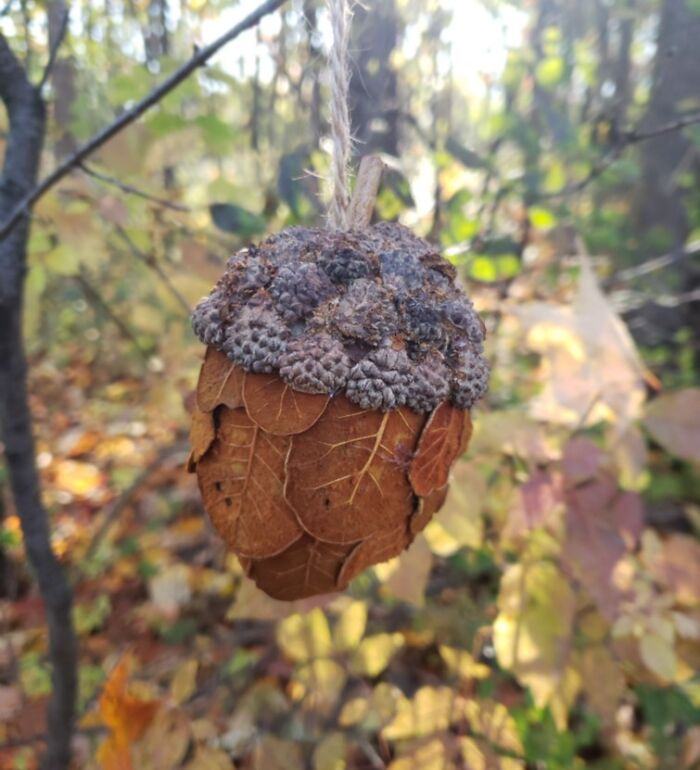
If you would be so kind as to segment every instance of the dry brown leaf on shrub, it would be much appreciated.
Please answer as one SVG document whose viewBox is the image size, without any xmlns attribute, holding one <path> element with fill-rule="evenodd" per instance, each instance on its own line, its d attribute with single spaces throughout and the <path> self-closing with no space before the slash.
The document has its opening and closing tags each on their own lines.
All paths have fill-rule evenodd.
<svg viewBox="0 0 700 770">
<path fill-rule="evenodd" d="M 446 485 L 452 465 L 466 447 L 472 432 L 472 425 L 469 413 L 458 409 L 448 402 L 444 402 L 432 413 L 421 435 L 416 452 L 410 468 L 410 481 L 417 496 L 425 497 Z"/>
<path fill-rule="evenodd" d="M 292 510 L 283 498 L 284 464 L 289 444 L 289 438 L 266 434 L 256 426 L 243 409 L 221 409 L 216 443 L 197 466 L 198 479 L 205 505 L 215 527 L 225 541 L 240 555 L 259 558 L 272 556 L 282 551 L 302 535 L 302 531 Z"/>
<path fill-rule="evenodd" d="M 304 529 L 325 542 L 354 543 L 380 530 L 390 530 L 400 526 L 413 510 L 413 494 L 407 477 L 406 466 L 413 453 L 424 417 L 404 408 L 384 413 L 359 409 L 342 395 L 332 400 L 323 419 L 305 433 L 294 436 L 287 464 L 286 498 L 297 513 Z"/>
<path fill-rule="evenodd" d="M 663 394 L 647 406 L 643 423 L 655 440 L 671 453 L 690 462 L 700 463 L 700 388 L 688 389 Z"/>
<path fill-rule="evenodd" d="M 212 347 L 208 347 L 200 374 L 197 387 L 197 405 L 203 412 L 212 412 L 218 405 L 223 405 L 233 409 L 241 407 L 243 403 L 242 391 L 244 372 L 223 353 Z"/>
<path fill-rule="evenodd" d="M 303 393 L 294 390 L 275 374 L 256 374 L 248 372 L 245 376 L 243 388 L 243 397 L 248 414 L 258 426 L 267 432 L 285 436 L 301 433 L 312 427 L 319 419 L 325 410 L 329 400 L 328 396 Z"/>
<path fill-rule="evenodd" d="M 340 590 L 344 586 L 339 579 L 343 565 L 355 544 L 335 545 L 324 543 L 319 543 L 305 533 L 302 537 L 276 556 L 259 560 L 243 560 L 248 576 L 255 581 L 259 588 L 275 599 L 289 601 Z"/>
</svg>

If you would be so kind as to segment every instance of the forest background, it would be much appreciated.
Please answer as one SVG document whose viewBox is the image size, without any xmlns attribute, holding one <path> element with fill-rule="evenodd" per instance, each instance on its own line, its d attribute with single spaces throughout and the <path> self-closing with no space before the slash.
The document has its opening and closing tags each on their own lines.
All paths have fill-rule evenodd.
<svg viewBox="0 0 700 770">
<path fill-rule="evenodd" d="M 185 473 L 189 409 L 203 350 L 189 329 L 189 310 L 211 288 L 231 252 L 288 225 L 323 223 L 329 166 L 327 53 L 331 27 L 321 0 L 291 0 L 232 43 L 53 186 L 31 211 L 23 321 L 38 464 L 53 545 L 74 592 L 72 616 L 79 643 L 77 717 L 72 766 L 118 770 L 434 768 L 684 768 L 700 768 L 700 336 L 700 4 L 695 0 L 368 0 L 353 9 L 351 105 L 356 155 L 379 151 L 389 167 L 377 206 L 379 218 L 400 220 L 442 247 L 486 321 L 493 376 L 489 397 L 474 413 L 475 438 L 456 470 L 448 504 L 408 553 L 359 577 L 342 596 L 284 606 L 254 589 L 209 527 L 193 478 Z M 0 10 L 0 96 L 11 112 L 12 59 L 43 92 L 49 107 L 42 176 L 144 97 L 197 50 L 256 8 L 254 2 L 183 0 L 7 1 Z M 0 768 L 34 768 L 48 744 L 54 768 L 66 766 L 59 744 L 69 739 L 70 656 L 50 658 L 44 607 L 26 551 L 7 465 L 0 466 Z M 22 197 L 11 185 L 7 154 L 0 198 L 16 203 Z M 53 721 L 45 722 L 52 677 L 58 692 Z M 12 140 L 6 113 L 0 115 L 0 145 Z"/>
</svg>

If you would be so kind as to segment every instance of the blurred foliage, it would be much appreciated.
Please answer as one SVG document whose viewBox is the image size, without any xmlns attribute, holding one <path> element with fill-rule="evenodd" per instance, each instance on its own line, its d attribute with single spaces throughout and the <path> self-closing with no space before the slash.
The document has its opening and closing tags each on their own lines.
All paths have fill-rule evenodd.
<svg viewBox="0 0 700 770">
<path fill-rule="evenodd" d="M 644 145 L 620 146 L 620 130 L 640 122 L 649 104 L 661 1 L 485 0 L 473 10 L 508 28 L 504 63 L 462 81 L 453 68 L 459 36 L 451 4 L 422 0 L 387 1 L 398 37 L 388 65 L 398 76 L 400 98 L 378 120 L 398 122 L 402 148 L 380 195 L 379 214 L 402 221 L 441 243 L 487 322 L 493 378 L 489 401 L 476 411 L 473 444 L 457 468 L 447 505 L 408 554 L 359 576 L 346 595 L 284 606 L 258 593 L 207 526 L 193 479 L 184 473 L 188 414 L 202 349 L 189 330 L 187 309 L 211 288 L 231 251 L 289 224 L 321 222 L 327 161 L 323 56 L 329 27 L 321 2 L 295 2 L 215 59 L 103 150 L 41 201 L 33 218 L 26 292 L 26 329 L 40 465 L 56 548 L 69 570 L 76 592 L 75 623 L 81 639 L 80 708 L 75 767 L 298 770 L 485 768 L 698 768 L 700 761 L 700 392 L 697 374 L 697 328 L 682 323 L 650 335 L 645 323 L 665 296 L 676 317 L 684 310 L 682 271 L 675 266 L 625 279 L 623 271 L 669 249 L 669 233 L 641 227 L 632 210 L 641 185 Z M 51 86 L 52 112 L 45 168 L 108 122 L 252 4 L 190 0 L 77 1 Z M 17 517 L 4 493 L 0 666 L 0 768 L 34 768 L 50 681 L 41 606 L 24 561 Z M 45 4 L 26 0 L 8 4 L 0 25 L 36 77 L 47 52 Z M 691 236 L 700 226 L 699 188 L 690 171 L 681 179 Z M 697 146 L 698 132 L 681 132 Z"/>
</svg>

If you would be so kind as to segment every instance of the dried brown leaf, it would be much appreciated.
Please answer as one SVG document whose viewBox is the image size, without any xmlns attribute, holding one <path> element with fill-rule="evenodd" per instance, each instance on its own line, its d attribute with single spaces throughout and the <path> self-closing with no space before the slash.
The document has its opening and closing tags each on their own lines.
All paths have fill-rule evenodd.
<svg viewBox="0 0 700 770">
<path fill-rule="evenodd" d="M 339 575 L 354 545 L 335 545 L 318 542 L 305 533 L 303 536 L 278 555 L 264 559 L 242 560 L 247 573 L 260 589 L 275 599 L 289 601 L 341 590 Z"/>
<path fill-rule="evenodd" d="M 249 418 L 244 409 L 220 409 L 217 439 L 210 450 L 197 466 L 198 479 L 205 506 L 216 529 L 229 546 L 240 555 L 259 558 L 273 556 L 281 552 L 301 536 L 302 531 L 291 508 L 283 497 L 284 467 L 290 439 L 265 433 Z"/>
<path fill-rule="evenodd" d="M 243 405 L 242 389 L 243 385 L 244 371 L 230 360 L 224 353 L 212 347 L 208 347 L 205 355 L 205 359 L 201 369 L 197 387 L 197 404 L 200 410 L 211 413 L 217 406 L 223 405 L 235 410 Z"/>
<path fill-rule="evenodd" d="M 207 452 L 211 446 L 215 439 L 215 429 L 213 415 L 211 412 L 203 412 L 196 405 L 192 414 L 192 422 L 190 432 L 190 441 L 192 448 L 191 461 L 191 465 L 196 465 Z"/>
<path fill-rule="evenodd" d="M 302 393 L 293 389 L 275 374 L 259 374 L 247 373 L 244 380 L 243 397 L 248 414 L 261 429 L 274 434 L 286 436 L 301 433 L 312 427 L 319 419 L 325 410 L 329 400 L 329 396 Z"/>
<path fill-rule="evenodd" d="M 442 507 L 446 501 L 449 487 L 446 485 L 443 487 L 435 490 L 427 496 L 420 499 L 417 507 L 409 522 L 410 532 L 413 538 L 420 533 L 429 524 L 433 517 Z"/>
<path fill-rule="evenodd" d="M 444 402 L 432 413 L 421 435 L 415 456 L 410 466 L 410 480 L 416 494 L 421 497 L 426 497 L 436 490 L 445 486 L 448 480 L 450 469 L 457 458 L 465 449 L 471 435 L 472 427 L 469 412 L 458 409 L 448 402 Z"/>
<path fill-rule="evenodd" d="M 408 547 L 409 543 L 405 523 L 402 524 L 389 531 L 381 530 L 360 543 L 353 549 L 339 574 L 338 582 L 342 589 L 356 576 L 369 567 L 388 560 L 397 556 Z"/>
<path fill-rule="evenodd" d="M 413 453 L 424 417 L 404 408 L 384 413 L 359 409 L 343 396 L 337 396 L 330 404 L 323 419 L 306 432 L 293 437 L 287 464 L 286 498 L 298 515 L 303 527 L 311 534 L 323 541 L 343 544 L 354 543 L 379 531 L 392 531 L 404 525 L 414 506 L 413 494 L 406 474 L 406 465 Z"/>
</svg>

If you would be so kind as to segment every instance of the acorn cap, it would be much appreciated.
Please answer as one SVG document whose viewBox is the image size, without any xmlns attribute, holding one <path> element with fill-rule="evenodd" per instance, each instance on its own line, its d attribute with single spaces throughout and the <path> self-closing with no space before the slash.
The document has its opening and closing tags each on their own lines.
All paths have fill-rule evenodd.
<svg viewBox="0 0 700 770">
<path fill-rule="evenodd" d="M 447 399 L 460 409 L 469 409 L 487 391 L 489 371 L 483 353 L 484 327 L 471 302 L 455 283 L 456 270 L 427 243 L 399 224 L 383 222 L 361 231 L 335 232 L 294 226 L 232 256 L 212 293 L 197 306 L 192 319 L 193 329 L 202 342 L 224 352 L 230 360 L 249 372 L 278 374 L 293 388 L 303 392 L 333 395 L 343 392 L 360 407 L 390 411 L 406 404 L 414 411 L 427 414 Z"/>
</svg>

